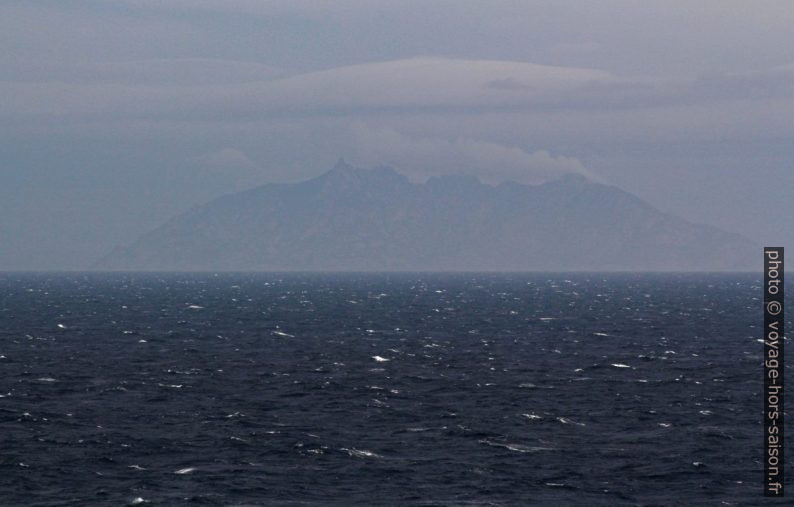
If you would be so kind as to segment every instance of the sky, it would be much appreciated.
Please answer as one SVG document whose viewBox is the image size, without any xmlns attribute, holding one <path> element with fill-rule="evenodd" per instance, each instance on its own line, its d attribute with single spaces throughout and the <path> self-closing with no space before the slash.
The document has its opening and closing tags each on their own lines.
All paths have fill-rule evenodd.
<svg viewBox="0 0 794 507">
<path fill-rule="evenodd" d="M 340 157 L 359 166 L 390 165 L 417 182 L 434 175 L 463 172 L 495 185 L 506 179 L 535 184 L 573 172 L 632 192 L 665 212 L 742 234 L 760 245 L 790 246 L 794 237 L 794 5 L 790 1 L 674 0 L 537 1 L 185 0 L 6 0 L 0 4 L 0 270 L 79 270 L 180 213 L 219 196 L 269 182 L 298 182 L 328 171 Z"/>
</svg>

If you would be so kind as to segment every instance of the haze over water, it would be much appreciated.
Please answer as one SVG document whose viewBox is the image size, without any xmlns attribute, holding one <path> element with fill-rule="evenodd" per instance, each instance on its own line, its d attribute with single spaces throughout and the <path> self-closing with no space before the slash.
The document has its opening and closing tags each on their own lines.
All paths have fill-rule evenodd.
<svg viewBox="0 0 794 507">
<path fill-rule="evenodd" d="M 761 412 L 760 279 L 751 274 L 344 274 L 1 274 L 0 279 L 0 418 L 3 452 L 0 461 L 0 497 L 6 505 L 236 505 L 419 504 L 423 505 L 668 504 L 683 498 L 690 504 L 744 505 L 757 502 L 761 493 Z"/>
</svg>

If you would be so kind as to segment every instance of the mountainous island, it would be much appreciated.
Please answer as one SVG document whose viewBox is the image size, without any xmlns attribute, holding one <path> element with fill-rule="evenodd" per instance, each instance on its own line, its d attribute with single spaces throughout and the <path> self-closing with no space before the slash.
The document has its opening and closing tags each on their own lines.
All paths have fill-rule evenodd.
<svg viewBox="0 0 794 507">
<path fill-rule="evenodd" d="M 469 175 L 434 177 L 419 185 L 390 168 L 361 169 L 340 161 L 333 169 L 306 182 L 268 185 L 221 197 L 178 216 L 124 248 L 118 248 L 99 262 L 96 269 L 114 270 L 213 271 L 229 270 L 242 271 L 594 271 L 745 270 L 755 268 L 756 247 L 749 239 L 710 226 L 694 224 L 661 211 L 623 190 L 571 175 L 538 186 L 507 182 L 492 187 Z"/>
</svg>

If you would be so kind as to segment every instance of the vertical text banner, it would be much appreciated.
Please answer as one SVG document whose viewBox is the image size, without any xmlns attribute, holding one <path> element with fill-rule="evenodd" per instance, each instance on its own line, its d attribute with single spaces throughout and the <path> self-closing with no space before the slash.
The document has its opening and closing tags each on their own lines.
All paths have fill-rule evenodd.
<svg viewBox="0 0 794 507">
<path fill-rule="evenodd" d="M 764 425 L 764 461 L 765 465 L 764 484 L 764 497 L 784 497 L 784 310 L 784 249 L 780 247 L 765 247 L 764 252 Z"/>
</svg>

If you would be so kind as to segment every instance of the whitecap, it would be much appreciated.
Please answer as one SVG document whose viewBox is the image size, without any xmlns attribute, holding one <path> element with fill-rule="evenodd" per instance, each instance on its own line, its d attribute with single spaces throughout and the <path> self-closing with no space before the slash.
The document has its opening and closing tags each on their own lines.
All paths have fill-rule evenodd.
<svg viewBox="0 0 794 507">
<path fill-rule="evenodd" d="M 532 446 L 528 446 L 521 444 L 496 442 L 487 440 L 480 440 L 480 443 L 496 447 L 501 447 L 516 452 L 526 453 L 530 453 L 548 451 L 554 451 L 558 449 L 550 447 Z"/>
<path fill-rule="evenodd" d="M 203 306 L 191 304 L 186 307 L 189 309 L 201 309 L 205 308 Z"/>
<path fill-rule="evenodd" d="M 606 337 L 609 336 L 611 336 L 606 333 L 600 332 L 594 332 L 593 335 L 598 336 Z"/>
<path fill-rule="evenodd" d="M 572 424 L 580 426 L 585 426 L 585 424 L 583 423 L 577 422 L 567 418 L 561 417 L 557 417 L 557 420 L 563 424 Z"/>
<path fill-rule="evenodd" d="M 371 358 L 378 362 L 386 362 L 390 361 L 390 360 L 381 356 L 377 355 L 373 356 Z"/>
<path fill-rule="evenodd" d="M 36 379 L 37 381 L 46 382 L 56 382 L 57 380 L 53 378 L 49 377 L 42 377 Z"/>
<path fill-rule="evenodd" d="M 295 336 L 278 330 L 275 330 L 271 333 L 278 336 L 287 337 L 293 337 Z"/>
<path fill-rule="evenodd" d="M 66 329 L 66 326 L 62 324 L 58 323 L 60 324 L 57 324 L 57 327 L 61 329 Z"/>
<path fill-rule="evenodd" d="M 631 366 L 621 363 L 614 363 L 610 365 L 617 368 L 631 368 Z"/>
<path fill-rule="evenodd" d="M 195 468 L 189 467 L 187 468 L 183 468 L 175 471 L 174 473 L 180 475 L 189 474 L 195 471 L 197 469 Z"/>
<path fill-rule="evenodd" d="M 368 458 L 380 458 L 381 456 L 371 451 L 365 450 L 360 450 L 353 448 L 341 448 L 340 450 L 347 452 L 351 457 Z"/>
<path fill-rule="evenodd" d="M 146 503 L 147 501 L 141 497 L 137 497 L 130 502 L 131 505 L 139 505 L 143 503 Z"/>
</svg>

